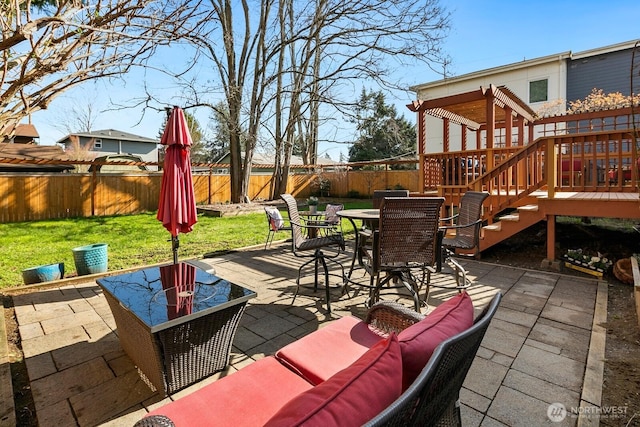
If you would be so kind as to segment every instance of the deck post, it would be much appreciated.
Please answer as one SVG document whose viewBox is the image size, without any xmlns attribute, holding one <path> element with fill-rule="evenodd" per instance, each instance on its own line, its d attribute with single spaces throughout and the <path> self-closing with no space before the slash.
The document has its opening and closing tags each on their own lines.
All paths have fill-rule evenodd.
<svg viewBox="0 0 640 427">
<path fill-rule="evenodd" d="M 552 262 L 555 258 L 555 244 L 556 222 L 556 215 L 546 215 L 547 225 L 547 240 L 546 244 L 547 248 L 547 259 Z"/>
</svg>

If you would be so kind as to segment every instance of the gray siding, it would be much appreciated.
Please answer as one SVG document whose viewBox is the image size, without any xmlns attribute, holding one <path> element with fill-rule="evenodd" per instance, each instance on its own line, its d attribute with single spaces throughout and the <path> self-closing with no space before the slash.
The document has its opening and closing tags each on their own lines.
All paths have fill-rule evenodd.
<svg viewBox="0 0 640 427">
<path fill-rule="evenodd" d="M 626 96 L 630 95 L 630 78 L 632 49 L 625 50 L 574 60 L 568 60 L 567 69 L 567 101 L 572 101 L 585 98 L 594 88 L 601 89 L 606 93 L 619 92 Z"/>
</svg>

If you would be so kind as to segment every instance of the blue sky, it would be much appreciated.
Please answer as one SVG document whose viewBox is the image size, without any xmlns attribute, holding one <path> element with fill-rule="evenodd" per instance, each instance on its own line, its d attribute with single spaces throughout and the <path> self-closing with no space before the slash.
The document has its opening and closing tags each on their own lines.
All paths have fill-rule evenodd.
<svg viewBox="0 0 640 427">
<path fill-rule="evenodd" d="M 594 0 L 568 0 L 519 2 L 504 0 L 451 0 L 442 2 L 452 13 L 452 28 L 443 47 L 453 60 L 448 72 L 457 75 L 567 51 L 579 52 L 613 44 L 640 39 L 640 0 L 613 0 L 606 2 Z M 104 82 L 78 89 L 61 96 L 53 102 L 48 110 L 35 113 L 31 119 L 41 135 L 40 144 L 51 145 L 66 134 L 52 126 L 64 109 L 73 104 L 86 105 L 87 100 L 95 100 L 97 109 L 101 110 L 109 108 L 109 100 L 123 104 L 140 91 L 141 73 L 112 83 Z M 93 126 L 95 130 L 112 128 L 148 137 L 156 137 L 162 122 L 162 113 L 148 110 L 143 114 L 142 108 L 128 110 L 103 112 Z M 407 87 L 440 79 L 440 75 L 423 67 L 404 68 L 398 74 L 398 81 Z M 388 94 L 387 101 L 396 105 L 399 113 L 415 123 L 415 116 L 404 106 L 414 99 L 411 93 L 399 92 L 394 96 Z M 327 152 L 332 159 L 338 160 L 341 152 L 346 156 L 349 148 L 345 144 L 326 144 L 320 146 L 319 151 L 322 156 Z M 201 125 L 205 126 L 208 115 L 196 113 Z M 156 87 L 161 86 L 156 80 Z"/>
</svg>

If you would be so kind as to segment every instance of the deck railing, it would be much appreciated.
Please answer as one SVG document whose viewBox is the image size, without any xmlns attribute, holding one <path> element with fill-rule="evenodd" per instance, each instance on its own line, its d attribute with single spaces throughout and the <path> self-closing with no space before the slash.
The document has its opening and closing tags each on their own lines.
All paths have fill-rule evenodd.
<svg viewBox="0 0 640 427">
<path fill-rule="evenodd" d="M 474 150 L 423 155 L 421 159 L 424 191 L 436 191 L 447 199 L 447 205 L 456 206 L 464 192 L 470 190 L 491 192 L 491 197 L 487 205 L 491 208 L 486 211 L 486 219 L 508 207 L 518 206 L 519 202 L 537 190 L 545 188 L 552 199 L 556 192 L 638 192 L 640 162 L 631 129 L 578 134 L 543 137 L 526 146 L 483 150 Z M 487 169 L 492 162 L 495 166 Z M 553 159 L 548 164 L 545 159 Z"/>
</svg>

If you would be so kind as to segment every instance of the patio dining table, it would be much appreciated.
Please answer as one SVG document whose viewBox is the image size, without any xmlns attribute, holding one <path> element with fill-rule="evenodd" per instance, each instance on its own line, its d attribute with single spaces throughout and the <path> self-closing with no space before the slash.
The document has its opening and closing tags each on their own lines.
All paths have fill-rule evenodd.
<svg viewBox="0 0 640 427">
<path fill-rule="evenodd" d="M 347 219 L 351 224 L 355 232 L 355 239 L 353 255 L 350 268 L 347 274 L 347 278 L 350 278 L 355 266 L 355 262 L 357 258 L 361 243 L 358 228 L 356 224 L 356 220 L 360 220 L 365 223 L 378 225 L 380 213 L 379 209 L 369 208 L 371 209 L 347 209 L 341 210 L 336 213 L 339 217 Z"/>
</svg>

